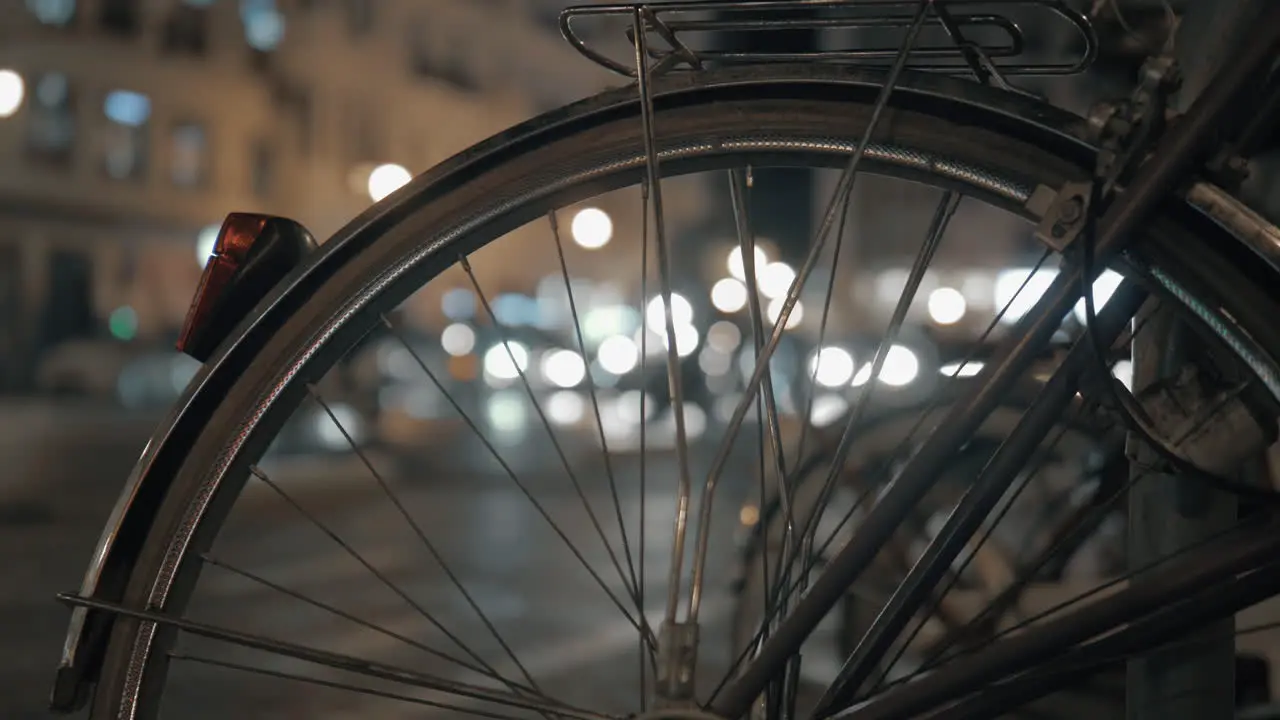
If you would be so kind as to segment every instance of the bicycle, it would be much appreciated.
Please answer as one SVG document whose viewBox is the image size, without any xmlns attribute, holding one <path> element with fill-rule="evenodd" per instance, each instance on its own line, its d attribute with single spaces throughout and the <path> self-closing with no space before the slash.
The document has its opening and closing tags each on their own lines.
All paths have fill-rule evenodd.
<svg viewBox="0 0 1280 720">
<path fill-rule="evenodd" d="M 775 56 L 697 50 L 684 40 L 697 32 L 797 26 L 769 15 L 794 4 L 763 1 L 577 7 L 561 17 L 567 38 L 585 56 L 635 80 L 632 84 L 539 117 L 458 155 L 372 207 L 317 250 L 306 229 L 279 217 L 232 215 L 225 224 L 189 317 L 183 345 L 205 365 L 141 458 L 78 592 L 61 597 L 75 608 L 53 701 L 64 710 L 93 699 L 93 717 L 155 717 L 169 675 L 178 665 L 199 663 L 459 712 L 519 712 L 573 718 L 783 716 L 795 712 L 798 648 L 856 581 L 994 407 L 1040 355 L 1082 296 L 1087 321 L 1033 403 L 1000 445 L 810 712 L 818 718 L 992 717 L 1280 593 L 1270 485 L 1235 475 L 1276 437 L 1280 341 L 1274 329 L 1280 232 L 1217 184 L 1255 149 L 1275 117 L 1280 5 L 1262 9 L 1228 62 L 1176 122 L 1166 122 L 1167 99 L 1177 86 L 1177 70 L 1166 56 L 1149 60 L 1133 97 L 1085 120 L 1015 91 L 1009 79 L 1024 74 L 1071 74 L 1084 68 L 1096 50 L 1088 20 L 1059 2 L 995 2 L 986 6 L 1046 8 L 1083 38 L 1085 53 L 1065 66 L 1018 62 L 1023 40 L 1017 24 L 998 12 L 965 14 L 971 0 L 854 3 L 826 0 L 805 5 L 837 16 L 809 21 L 823 27 L 896 27 L 904 36 L 900 48 Z M 591 525 L 617 580 L 590 578 L 635 629 L 639 700 L 629 707 L 602 712 L 552 698 L 537 684 L 374 467 L 371 473 L 516 669 L 502 673 L 421 611 L 467 658 L 379 629 L 481 679 L 474 683 L 183 618 L 204 567 L 230 568 L 207 551 L 249 479 L 285 494 L 257 462 L 293 408 L 306 400 L 327 407 L 313 386 L 347 349 L 373 330 L 395 334 L 385 314 L 454 265 L 492 317 L 476 267 L 490 241 L 547 215 L 554 254 L 540 251 L 572 294 L 556 208 L 638 183 L 641 195 L 641 298 L 648 301 L 650 226 L 655 256 L 674 419 L 675 526 L 661 628 L 646 620 L 645 559 L 633 564 L 612 468 L 604 461 L 623 550 L 618 554 L 594 513 Z M 868 170 L 938 188 L 938 204 L 869 374 L 879 378 L 930 259 L 965 195 L 1023 219 L 1062 268 L 908 459 L 813 582 L 796 562 L 818 538 L 791 517 L 787 568 L 771 584 L 767 619 L 707 696 L 696 683 L 714 493 L 730 459 L 734 436 L 757 403 L 762 435 L 790 498 L 774 399 L 770 361 L 847 205 L 855 177 Z M 1029 627 L 939 658 L 923 672 L 888 682 L 875 678 L 881 662 L 1079 390 L 1100 400 L 1148 447 L 1146 462 L 1251 500 L 1245 519 L 1144 567 L 1129 586 Z M 711 460 L 691 548 L 687 548 L 693 490 L 664 204 L 664 182 L 699 170 L 726 176 L 752 307 L 757 361 Z M 762 321 L 753 262 L 755 240 L 747 210 L 754 168 L 791 164 L 837 171 L 835 190 L 806 256 L 770 324 Z M 1104 356 L 1149 301 L 1195 333 L 1180 375 L 1131 395 L 1108 380 Z M 432 694 L 425 696 L 174 651 L 180 637 L 219 641 Z M 629 24 L 634 66 L 611 59 L 581 40 L 572 23 L 588 15 L 620 18 Z M 1105 266 L 1127 279 L 1101 308 L 1090 285 Z M 533 407 L 542 413 L 517 351 L 502 344 Z M 975 25 L 1007 33 L 1003 46 L 966 40 Z M 840 468 L 859 416 L 856 403 L 831 465 Z M 945 45 L 914 46 L 926 25 L 949 39 Z M 573 342 L 587 355 L 575 308 Z M 400 588 L 368 563 L 377 584 Z M 728 12 L 729 21 L 688 14 Z M 686 583 L 686 548 L 694 551 Z"/>
</svg>

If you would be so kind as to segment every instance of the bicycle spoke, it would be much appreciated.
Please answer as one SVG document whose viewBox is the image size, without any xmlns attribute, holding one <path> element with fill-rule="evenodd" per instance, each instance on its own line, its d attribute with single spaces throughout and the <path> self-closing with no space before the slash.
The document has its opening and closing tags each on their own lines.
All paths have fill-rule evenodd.
<svg viewBox="0 0 1280 720">
<path fill-rule="evenodd" d="M 241 632 L 171 616 L 158 612 L 130 608 L 114 603 L 68 594 L 59 594 L 60 601 L 183 631 L 192 635 L 294 659 L 359 675 L 505 706 L 588 720 L 599 720 L 609 717 L 570 706 L 503 692 L 382 663 Z"/>
<path fill-rule="evenodd" d="M 1046 384 L 1038 397 L 988 462 L 973 485 L 966 493 L 866 634 L 818 705 L 815 713 L 820 716 L 850 701 L 873 671 L 873 663 L 878 662 L 936 586 L 961 550 L 1004 495 L 1023 467 L 1074 397 L 1077 381 L 1083 369 L 1094 360 L 1093 347 L 1087 339 L 1077 343 L 1066 359 Z M 1110 344 L 1123 330 L 1145 296 L 1129 283 L 1118 289 L 1103 318 L 1099 319 L 1098 336 Z"/>
<path fill-rule="evenodd" d="M 475 661 L 478 666 L 438 651 L 429 651 L 438 657 L 483 675 L 490 677 L 510 686 L 511 681 L 501 676 L 496 670 L 473 651 L 431 613 L 356 550 L 327 525 L 300 505 L 296 500 L 259 468 L 255 466 L 250 468 L 250 473 L 269 487 L 297 512 L 324 534 L 337 544 L 350 556 L 371 573 L 385 586 L 408 604 L 420 615 Z"/>
<path fill-rule="evenodd" d="M 640 183 L 641 203 L 641 255 L 639 312 L 641 329 L 640 334 L 640 367 L 641 387 L 639 402 L 639 494 L 640 498 L 638 512 L 639 534 L 638 561 L 639 566 L 638 603 L 641 608 L 645 607 L 646 589 L 646 575 L 645 560 L 646 554 L 647 450 L 647 393 L 644 389 L 644 380 L 647 376 L 647 347 L 648 329 L 646 323 L 646 304 L 648 300 L 648 233 L 649 203 L 648 181 L 645 177 Z M 655 661 L 652 645 L 647 646 L 642 637 L 640 647 L 640 701 L 641 713 L 647 710 L 648 696 L 646 676 L 647 668 L 644 658 L 647 650 L 650 663 Z"/>
<path fill-rule="evenodd" d="M 760 364 L 763 339 L 764 319 L 760 304 L 755 252 L 756 240 L 747 203 L 749 188 L 747 173 L 739 168 L 729 172 L 730 193 L 747 291 L 747 302 L 752 330 L 753 347 L 756 364 Z M 786 480 L 786 469 L 772 371 L 766 366 L 761 391 L 756 399 L 759 432 L 761 436 L 759 452 L 760 464 L 759 471 L 763 480 L 766 472 L 764 440 L 767 436 L 769 450 L 773 459 L 773 473 L 776 478 L 778 496 L 784 519 L 783 545 L 788 552 L 795 539 L 791 489 Z M 781 686 L 773 682 L 768 690 L 771 711 L 782 698 L 786 685 Z M 694 578 L 700 578 L 699 560 L 695 560 Z M 783 577 L 783 567 L 778 565 L 779 578 Z M 793 673 L 798 669 L 793 667 L 789 672 Z"/>
<path fill-rule="evenodd" d="M 251 674 L 299 682 L 321 687 L 340 690 L 440 709 L 469 715 L 497 720 L 519 720 L 518 716 L 509 715 L 466 707 L 461 705 L 440 702 L 418 697 L 341 682 L 312 677 L 218 659 L 179 653 L 172 653 L 168 656 L 173 660 L 178 660 L 244 672 Z"/>
<path fill-rule="evenodd" d="M 764 372 L 779 344 L 787 323 L 799 299 L 800 292 L 814 269 L 835 222 L 835 217 L 845 197 L 851 192 L 854 178 L 895 87 L 906 65 L 907 59 L 928 13 L 931 0 L 921 0 L 903 42 L 902 47 L 879 92 L 868 123 L 840 177 L 834 194 L 824 213 L 810 250 L 791 285 L 769 339 L 751 376 L 745 386 L 743 398 L 736 406 L 714 457 L 703 489 L 699 520 L 698 551 L 695 555 L 694 591 L 700 586 L 702 577 L 696 571 L 698 559 L 705 557 L 710 528 L 710 512 L 714 494 L 736 437 L 755 394 L 760 389 Z"/>
<path fill-rule="evenodd" d="M 201 560 L 209 564 L 268 588 L 388 637 L 397 640 L 431 655 L 441 657 L 441 652 L 407 636 L 384 627 L 341 609 L 305 595 L 297 591 L 274 582 L 261 576 L 207 554 L 201 554 Z M 514 690 L 542 697 L 547 697 L 534 687 L 527 687 L 513 682 L 509 684 Z M 476 668 L 477 672 L 484 674 L 483 670 Z"/>
<path fill-rule="evenodd" d="M 445 388 L 435 374 L 417 354 L 413 352 L 408 343 L 394 328 L 384 316 L 382 323 L 410 352 L 415 362 L 498 464 L 506 475 L 545 521 L 615 606 L 652 648 L 657 642 L 643 615 L 638 620 L 616 595 L 555 520 L 501 455 L 477 424 Z"/>
<path fill-rule="evenodd" d="M 458 577 L 435 545 L 427 536 L 401 499 L 340 422 L 329 405 L 320 395 L 313 385 L 307 385 L 307 391 L 322 408 L 346 440 L 348 444 L 374 478 L 383 493 L 390 501 L 449 580 L 459 592 L 478 618 L 530 685 L 536 690 L 541 691 L 536 682 L 510 646 Z"/>
<path fill-rule="evenodd" d="M 967 654 L 964 663 L 950 663 L 912 682 L 898 684 L 843 716 L 860 720 L 915 716 L 943 705 L 1027 668 L 1052 659 L 1064 650 L 1131 623 L 1141 624 L 1146 617 L 1166 606 L 1169 597 L 1188 597 L 1206 588 L 1227 584 L 1236 576 L 1273 562 L 1280 538 L 1273 528 L 1253 522 L 1254 527 L 1236 542 L 1214 548 L 1204 547 L 1179 566 L 1165 568 L 1151 575 L 1149 582 L 1127 586 L 1102 602 L 1089 605 L 1008 638 L 997 645 L 988 645 L 984 651 Z M 1257 573 L 1274 583 L 1280 580 L 1274 573 Z"/>
<path fill-rule="evenodd" d="M 1140 481 L 1155 472 L 1155 468 L 1138 467 L 1141 472 L 1130 477 L 1102 502 L 1081 508 L 1083 512 L 1077 515 L 1074 523 L 1068 525 L 1050 547 L 1038 554 L 1035 560 L 1020 567 L 1019 577 L 988 603 L 954 638 L 962 638 L 966 629 L 973 631 L 994 620 L 1017 602 L 1026 585 L 1044 569 L 1052 559 L 1059 556 L 1063 550 L 1080 541 L 1082 532 L 1087 532 L 1113 511 L 1115 504 L 1122 498 Z M 957 641 L 944 638 L 943 642 L 930 653 L 923 666 L 927 668 L 935 667 L 946 657 L 946 653 Z M 1184 439 L 1195 433 L 1212 419 L 1213 413 L 1208 413 L 1199 418 L 1184 435 Z M 1136 323 L 1131 337 L 1137 335 L 1151 316 L 1147 314 Z M 1017 627 L 1024 627 L 1042 615 L 1022 621 Z M 883 683 L 886 678 L 882 675 L 879 682 Z M 1102 589 L 1096 589 L 1087 596 Z"/>
<path fill-rule="evenodd" d="M 982 643 L 956 652 L 935 662 L 925 664 L 910 674 L 886 684 L 880 691 L 886 691 L 901 686 L 940 668 L 943 663 L 978 654 L 997 644 L 1001 640 L 1030 629 L 1033 624 L 1062 612 L 1114 588 L 1120 587 L 1137 575 L 1159 569 L 1173 561 L 1198 552 L 1233 535 L 1257 528 L 1258 522 L 1253 519 L 1241 521 L 1230 527 L 1186 546 L 1166 556 L 1131 570 L 1096 587 L 1066 599 L 994 634 Z"/>
<path fill-rule="evenodd" d="M 632 589 L 637 603 L 637 612 L 641 615 L 645 612 L 638 595 L 638 579 L 621 507 L 615 474 L 613 468 L 599 405 L 596 385 L 589 368 L 585 378 L 588 385 L 589 395 L 602 448 L 602 457 L 626 561 Z M 556 214 L 552 211 L 548 216 L 567 295 L 579 353 L 585 364 L 588 359 L 576 302 L 572 288 L 564 252 L 560 230 Z"/>
<path fill-rule="evenodd" d="M 879 378 L 889 350 L 896 341 L 928 267 L 937 250 L 961 199 L 959 194 L 947 190 L 939 201 L 925 239 L 915 258 L 902 294 L 896 305 L 885 333 L 878 346 L 871 365 L 870 379 Z M 870 381 L 856 400 L 837 445 L 832 466 L 819 493 L 816 507 L 821 507 L 829 499 L 856 436 L 856 429 L 872 397 L 876 384 Z M 817 515 L 811 515 L 801 538 L 800 557 L 808 557 L 812 550 L 813 536 L 817 529 Z M 800 574 L 800 591 L 807 586 L 807 575 Z"/>
<path fill-rule="evenodd" d="M 986 341 L 998 326 L 1014 302 L 1028 286 L 1053 253 L 1051 249 L 1045 249 L 1009 300 L 997 312 L 980 335 L 962 361 L 958 363 L 947 379 L 951 381 L 957 380 L 966 367 L 975 359 Z M 927 417 L 938 407 L 941 397 L 935 393 L 929 400 L 922 412 L 918 414 L 916 421 L 899 442 L 893 454 L 903 452 L 913 442 L 916 434 L 921 428 Z"/>
<path fill-rule="evenodd" d="M 926 625 L 930 617 L 939 611 L 946 597 L 955 586 L 1004 518 L 1024 491 L 1029 488 L 1039 473 L 1048 463 L 1053 450 L 1069 430 L 1070 424 L 1065 422 L 1048 444 L 1045 460 L 1030 473 L 1023 477 L 1014 491 L 1005 503 L 986 525 L 985 529 L 976 542 L 972 544 L 959 567 L 949 573 L 945 585 L 935 593 L 932 603 L 921 614 L 913 629 L 900 644 L 895 654 L 884 666 L 880 675 L 873 684 L 873 688 L 882 685 L 888 676 Z"/>
<path fill-rule="evenodd" d="M 982 688 L 981 692 L 948 707 L 924 716 L 932 720 L 949 720 L 997 714 L 1047 695 L 1054 690 L 1083 680 L 1109 665 L 1180 645 L 1186 642 L 1170 641 L 1207 622 L 1231 614 L 1275 594 L 1280 588 L 1280 575 L 1275 564 L 1264 564 L 1237 577 L 1226 578 L 1223 582 L 1192 589 L 1190 597 L 1178 596 L 1174 601 L 1112 633 L 1079 645 L 1057 659 Z"/>
<path fill-rule="evenodd" d="M 836 242 L 834 246 L 831 265 L 820 322 L 817 342 L 818 354 L 809 378 L 809 392 L 801 422 L 800 436 L 797 444 L 796 463 L 803 462 L 806 443 L 812 423 L 812 415 L 814 403 L 817 396 L 817 378 L 822 360 L 821 350 L 825 345 L 825 341 L 830 309 L 834 292 L 840 253 L 846 233 L 846 226 L 850 209 L 851 193 L 845 199 L 836 233 Z"/>
<path fill-rule="evenodd" d="M 765 324 L 761 307 L 755 261 L 756 240 L 747 204 L 748 182 L 745 172 L 736 169 L 729 172 L 731 202 L 733 209 L 739 249 L 742 258 L 747 290 L 747 303 L 752 330 L 753 346 L 757 364 L 761 362 L 761 352 L 764 342 L 761 336 Z M 791 504 L 791 492 L 786 482 L 785 463 L 779 425 L 779 419 L 771 370 L 766 366 L 763 386 L 757 401 L 758 415 L 763 405 L 760 429 L 766 433 L 770 451 L 774 460 L 773 468 L 778 484 L 778 496 L 784 516 L 784 546 L 793 540 L 794 516 Z M 760 450 L 762 461 L 765 454 L 763 444 Z M 762 464 L 760 470 L 763 474 L 766 469 Z"/>
<path fill-rule="evenodd" d="M 767 636 L 766 628 L 779 616 L 779 596 L 788 597 L 802 590 L 801 581 L 798 579 L 788 586 L 777 582 L 768 596 L 773 607 L 767 614 L 751 641 L 737 656 L 710 696 L 712 702 L 750 655 L 751 648 Z M 973 360 L 983 341 L 990 336 L 1017 298 L 1052 254 L 1051 250 L 1046 249 L 1005 305 L 1001 307 L 975 343 L 975 347 L 956 368 L 948 379 L 953 381 L 957 379 L 965 366 Z M 807 577 L 830 548 L 831 544 L 859 510 L 871 494 L 861 494 L 850 509 L 846 511 L 828 537 L 816 551 L 811 552 L 799 574 L 800 578 Z M 942 396 L 934 394 L 911 428 L 890 455 L 899 455 L 905 451 L 927 418 L 939 405 Z"/>
<path fill-rule="evenodd" d="M 518 376 L 530 402 L 541 421 L 553 448 L 561 463 L 589 519 L 624 587 L 634 602 L 638 602 L 635 588 L 631 586 L 614 549 L 589 501 L 581 484 L 551 424 L 537 398 L 525 370 L 517 360 L 510 346 L 508 330 L 498 319 L 467 258 L 462 256 L 460 262 L 472 285 L 489 320 L 499 332 L 499 339 L 512 365 Z M 638 617 L 644 618 L 643 611 Z"/>
</svg>

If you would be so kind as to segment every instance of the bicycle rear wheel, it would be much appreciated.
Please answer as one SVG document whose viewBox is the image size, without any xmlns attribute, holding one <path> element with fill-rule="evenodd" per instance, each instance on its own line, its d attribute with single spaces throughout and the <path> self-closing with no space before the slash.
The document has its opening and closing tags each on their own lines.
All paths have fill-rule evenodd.
<svg viewBox="0 0 1280 720">
<path fill-rule="evenodd" d="M 344 230 L 300 272 L 324 281 L 296 301 L 296 311 L 260 346 L 190 447 L 181 448 L 184 461 L 172 476 L 158 479 L 170 488 L 129 579 L 123 604 L 181 616 L 190 601 L 210 547 L 255 467 L 312 384 L 413 292 L 498 237 L 565 205 L 640 182 L 646 169 L 639 103 L 631 88 L 572 105 L 508 132 L 426 174 Z M 880 74 L 825 66 L 713 71 L 694 78 L 663 78 L 653 87 L 655 132 L 663 177 L 736 167 L 798 166 L 843 167 L 868 123 Z M 911 75 L 892 96 L 861 169 L 958 191 L 1025 218 L 1024 202 L 1037 186 L 1087 178 L 1094 152 L 1070 134 L 1082 121 L 1023 99 L 939 77 Z M 1155 222 L 1135 260 L 1169 283 L 1165 290 L 1219 343 L 1252 352 L 1246 362 L 1263 374 L 1277 373 L 1274 359 L 1280 356 L 1280 332 L 1271 321 L 1280 309 L 1259 281 L 1259 267 L 1232 256 L 1232 240 L 1175 203 Z M 146 718 L 158 716 L 175 630 L 120 616 L 115 621 L 94 702 L 94 718 Z"/>
</svg>

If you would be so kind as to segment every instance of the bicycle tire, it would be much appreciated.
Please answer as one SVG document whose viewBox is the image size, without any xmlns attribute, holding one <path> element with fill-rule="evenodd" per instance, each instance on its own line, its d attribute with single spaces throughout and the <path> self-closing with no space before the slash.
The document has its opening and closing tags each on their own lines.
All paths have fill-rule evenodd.
<svg viewBox="0 0 1280 720">
<path fill-rule="evenodd" d="M 623 88 L 556 111 L 500 135 L 424 175 L 353 222 L 271 299 L 276 303 L 293 288 L 292 311 L 275 332 L 253 348 L 252 359 L 188 445 L 179 448 L 182 465 L 161 480 L 168 490 L 128 577 L 122 600 L 127 605 L 181 613 L 201 569 L 192 552 L 211 542 L 245 480 L 249 465 L 304 394 L 304 386 L 376 322 L 379 313 L 483 243 L 544 213 L 540 205 L 556 206 L 638 181 L 643 171 L 638 101 L 634 88 Z M 659 79 L 652 88 L 659 149 L 702 148 L 684 155 L 667 153 L 663 171 L 686 172 L 749 155 L 758 165 L 797 156 L 815 164 L 841 166 L 864 127 L 882 74 L 862 68 L 782 67 L 734 69 Z M 943 77 L 909 74 L 901 83 L 873 140 L 879 148 L 915 150 L 913 158 L 868 154 L 863 169 L 959 187 L 988 201 L 1019 213 L 1016 191 L 1087 177 L 1094 150 L 1073 135 L 1084 127 L 1081 119 L 1023 98 Z M 1221 231 L 1176 202 L 1153 225 L 1141 257 L 1177 283 L 1177 290 L 1200 303 L 1192 309 L 1264 349 L 1267 362 L 1280 355 L 1280 330 L 1269 323 L 1280 309 L 1258 278 L 1260 270 Z M 112 627 L 94 697 L 93 718 L 149 717 L 155 708 L 167 661 L 156 649 L 156 627 L 117 617 Z M 583 173 L 575 185 L 548 185 L 547 177 L 569 175 L 572 169 L 611 167 L 607 173 Z M 994 170 L 1018 185 L 1014 191 L 970 174 L 976 169 Z M 531 193 L 539 199 L 503 209 L 500 204 Z M 323 270 L 319 287 L 298 282 Z M 725 141 L 736 136 L 760 140 L 751 146 Z M 470 222 L 485 233 L 455 234 Z M 1188 221 L 1206 232 L 1205 238 L 1182 227 Z M 254 325 L 250 319 L 236 331 L 246 335 Z"/>
</svg>

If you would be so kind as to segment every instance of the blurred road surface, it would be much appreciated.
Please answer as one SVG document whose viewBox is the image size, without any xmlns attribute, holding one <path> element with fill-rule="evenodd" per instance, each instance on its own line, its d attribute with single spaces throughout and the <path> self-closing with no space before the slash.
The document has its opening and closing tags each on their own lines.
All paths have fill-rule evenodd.
<svg viewBox="0 0 1280 720">
<path fill-rule="evenodd" d="M 358 458 L 348 455 L 265 465 L 269 476 L 316 520 L 306 518 L 267 486 L 253 480 L 210 555 L 257 580 L 223 567 L 205 567 L 190 614 L 193 618 L 301 644 L 471 682 L 487 680 L 461 664 L 484 665 L 503 677 L 537 685 L 550 695 L 589 709 L 635 711 L 639 673 L 639 636 L 614 603 L 635 610 L 621 577 L 630 577 L 604 466 L 588 443 L 565 443 L 578 482 L 596 517 L 593 521 L 548 443 L 538 439 L 501 449 L 537 506 L 482 450 L 455 439 L 412 462 L 371 454 L 371 460 L 431 546 L 426 545 Z M 56 592 L 75 588 L 98 532 L 155 418 L 76 412 L 77 422 L 60 421 L 48 410 L 43 425 L 15 416 L 3 451 L 10 470 L 0 493 L 0 545 L 7 576 L 0 589 L 5 654 L 0 659 L 0 717 L 11 720 L 51 717 L 43 708 L 68 613 L 51 599 Z M 165 705 L 167 718 L 255 718 L 438 717 L 453 714 L 426 706 L 268 678 L 187 660 L 175 661 Z M 676 479 L 670 458 L 657 456 L 649 462 L 644 553 L 647 616 L 656 629 L 664 608 Z M 703 605 L 705 657 L 711 667 L 726 667 L 727 555 L 740 497 L 731 482 L 718 506 L 707 597 Z M 182 639 L 179 652 L 330 680 L 351 681 L 351 676 L 209 642 Z M 614 462 L 633 562 L 638 563 L 638 465 L 633 455 Z M 360 619 L 366 626 L 288 595 L 281 587 Z M 620 562 L 614 567 L 595 528 L 598 522 Z M 566 545 L 571 542 L 599 575 L 593 579 Z M 420 700 L 445 698 L 400 687 Z M 317 523 L 339 535 L 346 547 L 327 536 Z M 695 475 L 708 461 L 695 457 Z M 385 582 L 360 562 L 376 567 Z M 449 573 L 468 591 L 461 594 Z"/>
</svg>

